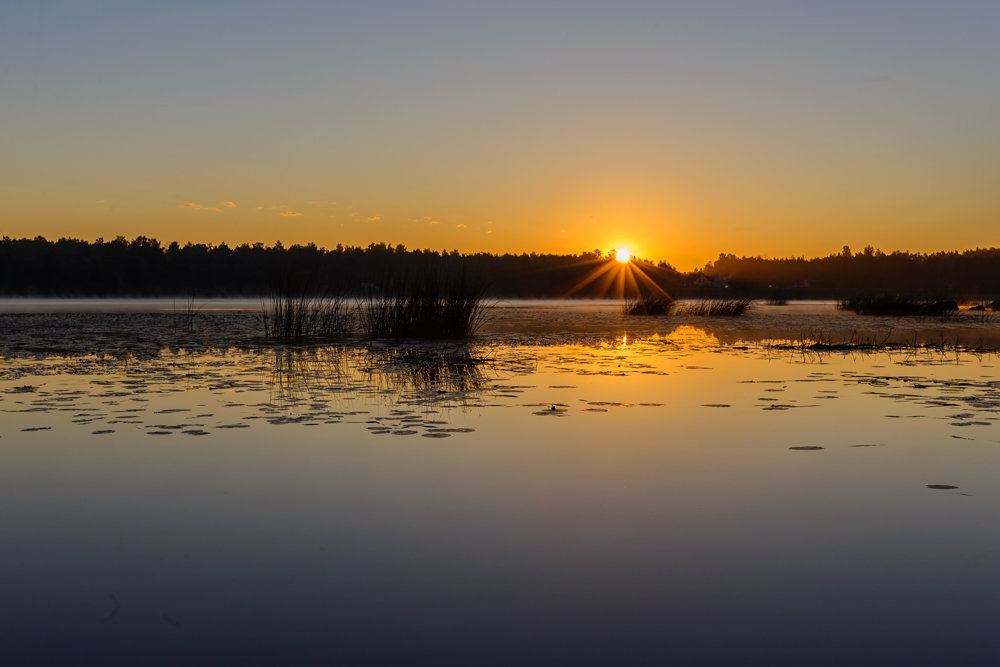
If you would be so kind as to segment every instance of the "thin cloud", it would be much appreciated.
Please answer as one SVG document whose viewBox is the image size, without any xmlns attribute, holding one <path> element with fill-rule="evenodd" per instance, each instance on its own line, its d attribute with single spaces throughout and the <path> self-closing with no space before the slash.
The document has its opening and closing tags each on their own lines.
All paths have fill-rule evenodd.
<svg viewBox="0 0 1000 667">
<path fill-rule="evenodd" d="M 189 203 L 182 204 L 181 207 L 193 210 L 201 211 L 214 212 L 219 212 L 222 210 L 217 207 L 206 207 L 196 203 L 188 202 Z"/>
<path fill-rule="evenodd" d="M 366 221 L 372 222 L 381 220 L 381 216 L 369 216 Z"/>
<path fill-rule="evenodd" d="M 468 227 L 468 225 L 464 224 L 457 224 L 456 227 L 460 229 L 464 229 Z"/>
<path fill-rule="evenodd" d="M 236 206 L 235 202 L 229 201 L 225 201 L 224 203 L 223 201 L 223 206 L 228 208 L 232 208 L 236 207 Z"/>
<path fill-rule="evenodd" d="M 300 212 L 292 211 L 284 211 L 279 214 L 279 215 L 283 217 L 294 217 L 304 215 Z"/>
<path fill-rule="evenodd" d="M 429 224 L 434 225 L 441 224 L 441 221 L 437 220 L 431 220 L 430 219 Z"/>
</svg>

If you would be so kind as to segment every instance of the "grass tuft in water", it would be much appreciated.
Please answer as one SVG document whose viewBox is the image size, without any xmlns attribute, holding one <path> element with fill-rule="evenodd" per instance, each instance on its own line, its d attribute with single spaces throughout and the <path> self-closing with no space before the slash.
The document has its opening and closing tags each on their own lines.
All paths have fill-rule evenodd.
<svg viewBox="0 0 1000 667">
<path fill-rule="evenodd" d="M 449 274 L 441 270 L 427 270 L 413 279 L 397 278 L 386 282 L 379 291 L 362 302 L 360 309 L 361 327 L 369 338 L 397 338 L 460 339 L 471 337 L 483 323 L 485 314 L 485 296 L 482 284 L 469 278 L 464 271 Z"/>
<path fill-rule="evenodd" d="M 668 315 L 672 313 L 676 306 L 676 302 L 672 297 L 660 295 L 658 296 L 643 296 L 631 298 L 626 298 L 623 305 L 623 311 L 625 315 L 634 316 L 651 316 Z"/>
<path fill-rule="evenodd" d="M 262 305 L 262 317 L 265 333 L 268 337 L 288 339 L 298 339 L 312 337 L 331 337 L 342 336 L 348 331 L 350 322 L 350 310 L 345 299 L 338 295 L 312 288 L 300 282 L 286 280 L 273 290 L 269 302 Z"/>
<path fill-rule="evenodd" d="M 683 311 L 684 315 L 716 317 L 718 316 L 731 317 L 742 316 L 752 307 L 753 299 L 729 299 L 721 298 L 696 301 L 685 305 Z"/>
<path fill-rule="evenodd" d="M 937 316 L 959 310 L 957 302 L 949 299 L 925 299 L 903 296 L 883 296 L 870 297 L 853 297 L 839 302 L 838 307 L 842 310 L 852 311 L 860 315 L 879 316 Z"/>
</svg>

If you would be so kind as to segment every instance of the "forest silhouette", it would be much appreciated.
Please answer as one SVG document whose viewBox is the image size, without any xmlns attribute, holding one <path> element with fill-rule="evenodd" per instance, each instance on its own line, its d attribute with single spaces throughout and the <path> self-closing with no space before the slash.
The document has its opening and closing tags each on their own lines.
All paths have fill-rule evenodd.
<svg viewBox="0 0 1000 667">
<path fill-rule="evenodd" d="M 327 291 L 349 296 L 369 295 L 387 281 L 439 270 L 459 271 L 480 281 L 487 295 L 502 298 L 595 298 L 615 296 L 602 281 L 587 281 L 587 276 L 613 260 L 612 253 L 595 250 L 575 254 L 489 253 L 462 254 L 457 251 L 410 250 L 401 245 L 374 243 L 364 247 L 338 245 L 330 250 L 312 244 L 284 246 L 279 242 L 270 247 L 260 243 L 231 246 L 172 242 L 165 247 L 157 240 L 144 236 L 91 241 L 68 238 L 50 241 L 40 236 L 33 239 L 0 239 L 0 293 L 6 296 L 71 297 L 149 296 L 246 297 L 266 295 L 291 276 Z M 892 294 L 924 298 L 949 298 L 968 301 L 996 299 L 1000 294 L 1000 248 L 922 254 L 898 251 L 887 254 L 870 246 L 855 254 L 846 245 L 841 252 L 823 257 L 762 258 L 723 254 L 700 270 L 682 273 L 665 263 L 633 260 L 660 289 L 678 298 L 730 295 L 740 297 L 779 299 L 842 299 L 860 295 Z"/>
</svg>

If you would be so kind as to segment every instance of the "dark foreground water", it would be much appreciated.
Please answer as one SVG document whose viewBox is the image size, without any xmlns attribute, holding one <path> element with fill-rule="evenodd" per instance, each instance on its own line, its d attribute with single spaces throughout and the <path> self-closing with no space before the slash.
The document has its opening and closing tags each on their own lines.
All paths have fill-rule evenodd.
<svg viewBox="0 0 1000 667">
<path fill-rule="evenodd" d="M 1000 658 L 1000 486 L 999 377 L 996 354 L 969 348 L 995 334 L 992 320 L 902 321 L 885 328 L 816 306 L 760 311 L 753 319 L 719 322 L 687 318 L 626 321 L 609 304 L 508 305 L 473 344 L 359 343 L 286 348 L 254 337 L 251 311 L 201 312 L 192 326 L 135 313 L 6 316 L 0 378 L 0 651 L 6 664 L 770 664 L 995 664 Z M 867 348 L 866 341 L 891 336 L 923 342 L 965 336 L 969 346 Z"/>
</svg>

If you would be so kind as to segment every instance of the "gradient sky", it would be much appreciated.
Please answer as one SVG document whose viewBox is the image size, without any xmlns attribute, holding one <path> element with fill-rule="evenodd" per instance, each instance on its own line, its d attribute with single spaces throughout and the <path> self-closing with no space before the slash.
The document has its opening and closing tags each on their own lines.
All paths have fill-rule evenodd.
<svg viewBox="0 0 1000 667">
<path fill-rule="evenodd" d="M 599 2 L 258 2 L 12 1 L 0 2 L 0 235 L 87 238 L 146 235 L 165 241 L 354 244 L 382 241 L 436 249 L 571 252 L 628 244 L 640 255 L 690 269 L 726 252 L 774 256 L 830 254 L 845 245 L 924 251 L 1000 245 L 1000 2 L 991 1 Z"/>
</svg>

